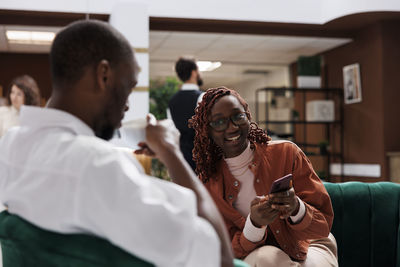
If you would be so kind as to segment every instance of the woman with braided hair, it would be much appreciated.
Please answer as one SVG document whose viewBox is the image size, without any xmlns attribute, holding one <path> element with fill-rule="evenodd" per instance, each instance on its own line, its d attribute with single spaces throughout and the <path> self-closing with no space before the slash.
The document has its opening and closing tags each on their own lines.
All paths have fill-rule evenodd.
<svg viewBox="0 0 400 267">
<path fill-rule="evenodd" d="M 313 169 L 311 163 L 301 150 L 294 143 L 287 141 L 271 141 L 270 137 L 251 120 L 251 116 L 247 103 L 236 91 L 223 87 L 207 89 L 189 124 L 196 132 L 194 144 L 193 157 L 196 163 L 196 171 L 212 196 L 224 218 L 229 232 L 235 256 L 243 259 L 252 266 L 337 266 L 336 243 L 330 232 L 333 219 L 332 205 L 327 191 Z M 293 186 L 288 190 L 276 193 L 268 194 L 273 181 L 288 174 L 293 174 Z"/>
</svg>

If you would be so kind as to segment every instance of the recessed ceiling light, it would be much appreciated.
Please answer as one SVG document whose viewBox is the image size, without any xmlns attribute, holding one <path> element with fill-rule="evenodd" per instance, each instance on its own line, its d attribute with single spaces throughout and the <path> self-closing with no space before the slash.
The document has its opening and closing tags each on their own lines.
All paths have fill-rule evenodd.
<svg viewBox="0 0 400 267">
<path fill-rule="evenodd" d="M 202 61 L 201 61 L 197 61 L 197 65 L 199 69 L 199 71 L 212 71 L 218 68 L 222 65 L 221 62 Z"/>
<path fill-rule="evenodd" d="M 7 30 L 6 33 L 7 38 L 10 43 L 25 44 L 33 44 L 44 45 L 51 44 L 55 36 L 55 32 L 37 31 L 33 31 Z"/>
</svg>

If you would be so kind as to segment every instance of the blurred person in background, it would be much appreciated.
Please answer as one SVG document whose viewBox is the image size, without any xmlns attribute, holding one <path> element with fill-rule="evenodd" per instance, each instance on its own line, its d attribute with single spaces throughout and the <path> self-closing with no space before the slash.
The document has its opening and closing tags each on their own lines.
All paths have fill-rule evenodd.
<svg viewBox="0 0 400 267">
<path fill-rule="evenodd" d="M 203 83 L 198 67 L 195 60 L 191 58 L 185 58 L 181 57 L 175 64 L 175 70 L 179 78 L 183 83 L 183 84 L 179 91 L 173 96 L 169 102 L 169 109 L 171 117 L 176 127 L 180 133 L 180 148 L 186 160 L 192 168 L 195 171 L 196 165 L 192 157 L 193 143 L 195 134 L 193 129 L 188 127 L 188 120 L 194 115 L 194 111 L 197 105 L 201 100 L 203 93 L 200 89 Z"/>
<path fill-rule="evenodd" d="M 40 91 L 38 86 L 35 80 L 31 76 L 27 75 L 23 75 L 15 78 L 10 84 L 7 96 L 8 101 L 9 105 L 7 106 L 0 107 L 0 137 L 4 135 L 9 128 L 19 125 L 19 113 L 22 105 L 40 106 Z"/>
</svg>

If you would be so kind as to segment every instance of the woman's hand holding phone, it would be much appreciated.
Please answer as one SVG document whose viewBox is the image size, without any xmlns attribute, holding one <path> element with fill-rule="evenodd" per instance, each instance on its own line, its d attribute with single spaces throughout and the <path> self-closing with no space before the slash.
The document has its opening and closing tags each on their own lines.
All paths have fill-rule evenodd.
<svg viewBox="0 0 400 267">
<path fill-rule="evenodd" d="M 280 212 L 280 219 L 286 219 L 290 216 L 297 214 L 299 207 L 299 202 L 292 185 L 292 178 L 293 180 L 292 174 L 288 174 L 274 181 L 271 187 L 270 191 L 269 198 L 271 202 L 271 207 L 276 210 Z"/>
<path fill-rule="evenodd" d="M 289 174 L 274 181 L 271 186 L 270 193 L 266 196 L 257 196 L 251 203 L 250 218 L 253 224 L 257 227 L 261 227 L 269 224 L 275 220 L 279 216 L 280 219 L 286 219 L 292 216 L 297 214 L 299 209 L 299 201 L 296 196 L 295 191 L 292 185 L 292 176 L 293 175 Z"/>
<path fill-rule="evenodd" d="M 289 190 L 283 191 L 277 193 L 273 193 L 269 194 L 269 198 L 271 202 L 271 208 L 279 212 L 280 216 L 279 214 L 280 219 L 286 219 L 290 217 L 291 216 L 296 215 L 299 209 L 299 201 L 297 197 L 296 196 L 295 191 L 293 187 L 292 186 Z"/>
<path fill-rule="evenodd" d="M 269 196 L 257 196 L 251 203 L 250 216 L 251 222 L 252 220 L 253 225 L 260 228 L 269 224 L 275 220 L 278 216 L 279 215 L 279 211 L 271 207 L 271 202 L 269 198 Z"/>
</svg>

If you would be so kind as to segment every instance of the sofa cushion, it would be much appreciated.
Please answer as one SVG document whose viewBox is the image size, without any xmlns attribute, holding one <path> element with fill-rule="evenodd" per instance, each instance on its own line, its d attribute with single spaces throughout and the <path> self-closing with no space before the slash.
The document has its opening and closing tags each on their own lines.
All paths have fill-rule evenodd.
<svg viewBox="0 0 400 267">
<path fill-rule="evenodd" d="M 400 266 L 399 227 L 399 215 L 400 185 L 388 182 L 367 183 L 355 182 L 349 182 L 336 184 L 330 183 L 324 183 L 327 190 L 331 198 L 335 216 L 333 224 L 332 231 L 337 241 L 339 258 L 339 266 L 343 267 L 350 266 Z"/>
</svg>

